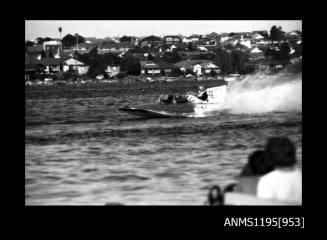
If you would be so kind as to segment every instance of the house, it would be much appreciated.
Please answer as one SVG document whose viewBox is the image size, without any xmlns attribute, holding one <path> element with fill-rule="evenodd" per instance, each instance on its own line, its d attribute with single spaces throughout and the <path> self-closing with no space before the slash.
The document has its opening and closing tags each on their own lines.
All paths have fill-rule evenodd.
<svg viewBox="0 0 327 240">
<path fill-rule="evenodd" d="M 149 49 L 145 48 L 133 48 L 135 49 L 130 49 L 126 54 L 134 57 L 140 60 L 141 60 L 141 61 L 146 59 L 149 53 Z"/>
<path fill-rule="evenodd" d="M 174 35 L 168 35 L 170 36 L 165 36 L 163 40 L 164 42 L 164 44 L 169 45 L 177 44 L 182 43 L 182 38 L 180 36 Z"/>
<path fill-rule="evenodd" d="M 133 44 L 126 42 L 122 42 L 124 43 L 106 43 L 99 46 L 98 50 L 99 54 L 102 54 L 110 52 L 111 53 L 121 53 L 126 52 L 135 47 Z"/>
<path fill-rule="evenodd" d="M 43 45 L 41 44 L 37 45 L 27 47 L 27 53 L 30 54 L 41 54 L 44 49 Z"/>
<path fill-rule="evenodd" d="M 177 49 L 176 45 L 172 45 L 167 48 L 165 48 L 165 51 L 168 52 L 172 52 L 176 49 Z"/>
<path fill-rule="evenodd" d="M 204 74 L 208 74 L 212 72 L 220 73 L 220 67 L 210 62 L 202 62 L 204 63 L 200 63 L 193 66 L 193 72 L 197 74 L 196 75 L 200 76 Z"/>
<path fill-rule="evenodd" d="M 161 72 L 161 70 L 159 66 L 155 62 L 151 61 L 140 61 L 141 67 L 141 74 L 147 75 L 151 74 L 153 75 L 162 73 Z"/>
<path fill-rule="evenodd" d="M 249 54 L 249 59 L 252 60 L 257 59 L 264 58 L 264 54 L 263 51 L 260 50 L 260 49 L 256 47 L 250 51 Z"/>
<path fill-rule="evenodd" d="M 44 66 L 44 72 L 49 73 L 55 73 L 60 72 L 60 66 L 61 66 L 65 65 L 65 61 L 64 63 L 61 59 L 55 58 L 51 58 L 47 57 L 45 58 L 41 58 L 43 59 L 39 60 L 39 64 Z"/>
<path fill-rule="evenodd" d="M 28 56 L 26 57 L 25 58 L 25 74 L 30 75 L 30 76 L 36 73 L 40 72 L 51 73 L 55 73 L 60 71 L 60 65 L 62 65 L 62 67 L 65 63 L 60 60 L 62 59 L 52 58 L 48 58 L 48 57 L 40 59 L 40 60 L 37 58 L 29 56 Z"/>
<path fill-rule="evenodd" d="M 188 37 L 188 38 L 191 42 L 195 42 L 199 41 L 199 38 L 200 40 L 202 36 L 197 34 L 194 34 Z"/>
<path fill-rule="evenodd" d="M 220 33 L 217 38 L 217 40 L 221 42 L 222 43 L 226 41 L 231 38 L 228 33 Z"/>
<path fill-rule="evenodd" d="M 302 37 L 302 32 L 300 31 L 294 31 L 287 33 L 286 36 L 287 39 L 301 39 Z"/>
<path fill-rule="evenodd" d="M 175 67 L 174 65 L 163 61 L 158 61 L 157 64 L 159 67 L 161 71 L 161 74 L 168 74 L 172 72 L 172 71 Z"/>
<path fill-rule="evenodd" d="M 86 74 L 88 72 L 89 68 L 89 66 L 87 66 L 83 63 L 73 58 L 70 58 L 65 61 L 64 60 L 63 71 L 74 70 L 79 74 Z"/>
<path fill-rule="evenodd" d="M 209 51 L 208 50 L 206 47 L 202 46 L 199 46 L 197 47 L 200 51 L 205 52 Z"/>
<path fill-rule="evenodd" d="M 281 70 L 283 67 L 279 62 L 272 59 L 260 58 L 262 59 L 257 59 L 251 60 L 246 63 L 247 66 L 250 66 L 255 68 L 255 70 L 266 71 L 264 70 L 272 71 L 277 70 Z"/>
<path fill-rule="evenodd" d="M 186 59 L 188 60 L 184 60 L 174 64 L 175 67 L 178 68 L 182 70 L 183 68 L 186 72 L 186 70 L 190 70 L 193 71 L 193 67 L 198 64 L 203 63 L 212 63 L 212 61 L 208 60 L 192 60 Z"/>
<path fill-rule="evenodd" d="M 113 66 L 109 65 L 105 70 L 105 71 L 109 76 L 110 77 L 115 76 L 120 73 L 120 66 Z"/>
<path fill-rule="evenodd" d="M 235 46 L 238 42 L 239 44 L 239 42 L 241 38 L 237 36 L 232 36 L 234 37 L 231 37 L 227 39 L 224 41 L 222 42 L 227 45 L 228 43 L 228 45 L 232 45 Z"/>
<path fill-rule="evenodd" d="M 44 68 L 43 65 L 41 65 L 35 56 L 27 55 L 25 57 L 25 80 L 29 80 L 30 79 L 35 75 L 39 73 L 43 72 Z"/>
</svg>

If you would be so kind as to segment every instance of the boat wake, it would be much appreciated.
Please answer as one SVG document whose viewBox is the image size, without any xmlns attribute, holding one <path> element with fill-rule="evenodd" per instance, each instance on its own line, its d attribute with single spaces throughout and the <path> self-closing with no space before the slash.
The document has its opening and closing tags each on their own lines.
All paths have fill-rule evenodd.
<svg viewBox="0 0 327 240">
<path fill-rule="evenodd" d="M 261 75 L 257 74 L 249 76 L 238 82 L 232 82 L 229 86 L 225 101 L 225 107 L 229 109 L 231 113 L 237 114 L 239 113 L 243 114 L 275 112 L 302 112 L 302 74 L 294 75 L 285 74 L 281 73 L 276 75 Z"/>
</svg>

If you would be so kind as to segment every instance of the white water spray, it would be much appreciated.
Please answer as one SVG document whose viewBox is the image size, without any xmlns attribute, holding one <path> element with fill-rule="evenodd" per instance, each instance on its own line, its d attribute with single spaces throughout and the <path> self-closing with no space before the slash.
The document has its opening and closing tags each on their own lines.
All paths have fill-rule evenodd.
<svg viewBox="0 0 327 240">
<path fill-rule="evenodd" d="M 263 75 L 257 74 L 248 76 L 239 82 L 231 82 L 229 85 L 226 97 L 225 107 L 230 109 L 231 113 L 261 113 L 277 111 L 294 112 L 302 112 L 302 74 L 293 75 L 280 73 L 276 75 Z"/>
</svg>

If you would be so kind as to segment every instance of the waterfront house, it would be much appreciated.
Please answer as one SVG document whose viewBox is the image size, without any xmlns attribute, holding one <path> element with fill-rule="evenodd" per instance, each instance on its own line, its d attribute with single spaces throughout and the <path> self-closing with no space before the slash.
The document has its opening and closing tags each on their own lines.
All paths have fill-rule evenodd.
<svg viewBox="0 0 327 240">
<path fill-rule="evenodd" d="M 212 61 L 208 60 L 194 60 L 186 59 L 188 60 L 184 60 L 174 64 L 175 67 L 180 69 L 182 70 L 183 68 L 186 72 L 186 70 L 190 70 L 193 71 L 193 67 L 198 64 L 203 63 L 212 63 Z"/>
<path fill-rule="evenodd" d="M 147 75 L 151 74 L 152 75 L 160 74 L 161 72 L 161 70 L 159 66 L 155 62 L 151 61 L 140 61 L 141 67 L 141 74 Z"/>
<path fill-rule="evenodd" d="M 163 74 L 167 74 L 171 73 L 174 68 L 175 68 L 174 65 L 163 61 L 159 61 L 157 62 L 156 62 L 160 69 L 162 75 Z"/>
<path fill-rule="evenodd" d="M 70 58 L 65 61 L 64 60 L 63 71 L 74 70 L 79 74 L 86 74 L 88 72 L 89 66 L 88 66 L 81 62 L 73 58 Z"/>
<path fill-rule="evenodd" d="M 193 71 L 196 75 L 200 76 L 204 74 L 208 74 L 212 72 L 212 71 L 216 73 L 220 73 L 220 67 L 210 62 L 201 62 L 203 63 L 199 63 L 193 66 Z"/>
</svg>

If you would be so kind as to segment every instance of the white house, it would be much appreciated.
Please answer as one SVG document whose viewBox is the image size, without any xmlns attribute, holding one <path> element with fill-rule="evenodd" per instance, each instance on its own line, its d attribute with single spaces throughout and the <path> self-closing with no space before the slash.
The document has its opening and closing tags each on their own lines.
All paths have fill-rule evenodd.
<svg viewBox="0 0 327 240">
<path fill-rule="evenodd" d="M 250 51 L 249 56 L 250 54 L 250 59 L 252 60 L 257 59 L 264 58 L 264 54 L 261 50 L 256 47 Z"/>
<path fill-rule="evenodd" d="M 159 66 L 157 65 L 159 64 L 157 64 L 152 61 L 140 61 L 141 67 L 141 74 L 152 74 L 152 75 L 156 74 L 160 74 L 161 71 Z"/>
<path fill-rule="evenodd" d="M 208 51 L 208 49 L 202 46 L 198 46 L 197 48 L 202 51 Z"/>
<path fill-rule="evenodd" d="M 120 73 L 120 66 L 109 66 L 111 65 L 107 66 L 106 70 L 105 71 L 110 77 L 114 76 Z"/>
<path fill-rule="evenodd" d="M 63 67 L 63 71 L 68 71 L 70 69 L 76 70 L 78 74 L 86 74 L 89 68 L 89 66 L 87 66 L 83 63 L 73 58 L 71 58 L 65 61 L 65 65 Z"/>
<path fill-rule="evenodd" d="M 197 74 L 196 75 L 200 76 L 204 74 L 204 73 L 207 74 L 211 72 L 212 71 L 217 72 L 215 73 L 220 73 L 220 68 L 216 65 L 212 63 L 200 63 L 193 66 L 193 72 Z"/>
</svg>

